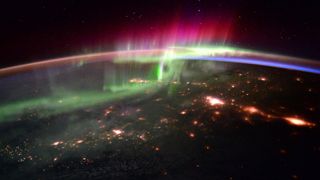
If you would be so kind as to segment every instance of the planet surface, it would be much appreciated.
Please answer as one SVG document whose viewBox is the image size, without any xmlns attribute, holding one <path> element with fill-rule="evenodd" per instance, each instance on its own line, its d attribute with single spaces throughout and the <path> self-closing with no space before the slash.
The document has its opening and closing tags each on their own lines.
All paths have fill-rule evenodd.
<svg viewBox="0 0 320 180">
<path fill-rule="evenodd" d="M 320 113 L 320 66 L 317 62 L 291 57 L 224 48 L 199 49 L 187 48 L 177 48 L 169 50 L 140 50 L 90 54 L 63 58 L 0 69 L 0 175 L 1 179 L 90 179 L 264 179 L 319 179 L 320 131 L 319 127 Z"/>
</svg>

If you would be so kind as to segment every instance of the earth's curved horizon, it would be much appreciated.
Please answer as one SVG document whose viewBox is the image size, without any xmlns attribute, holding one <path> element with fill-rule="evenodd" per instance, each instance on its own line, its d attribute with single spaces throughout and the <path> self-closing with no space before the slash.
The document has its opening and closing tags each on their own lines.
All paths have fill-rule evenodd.
<svg viewBox="0 0 320 180">
<path fill-rule="evenodd" d="M 320 109 L 320 63 L 316 61 L 286 56 L 227 47 L 174 47 L 166 49 L 132 50 L 90 54 L 60 58 L 0 69 L 0 166 L 0 177 L 6 179 L 20 179 L 26 177 L 33 179 L 307 179 L 320 177 L 317 171 L 320 149 L 319 137 Z"/>
<path fill-rule="evenodd" d="M 173 53 L 177 53 L 176 57 L 170 57 L 167 59 L 194 59 L 209 60 L 215 57 L 214 61 L 250 64 L 257 65 L 291 69 L 305 71 L 295 67 L 289 68 L 279 65 L 267 64 L 259 63 L 259 61 L 263 61 L 271 63 L 277 63 L 285 65 L 294 65 L 303 67 L 308 68 L 307 71 L 308 72 L 320 74 L 320 63 L 316 60 L 307 59 L 290 56 L 268 53 L 261 52 L 257 51 L 226 46 L 209 46 L 183 47 L 181 46 L 175 47 L 174 46 L 170 48 L 154 49 L 121 50 L 119 51 L 111 51 L 82 54 L 72 56 L 68 56 L 59 58 L 36 61 L 29 63 L 0 68 L 0 75 L 11 74 L 17 72 L 29 70 L 31 69 L 45 67 L 67 63 L 77 63 L 81 61 L 89 61 L 94 59 L 99 58 L 109 59 L 113 57 L 119 56 L 119 57 L 123 56 L 126 58 L 133 58 L 133 60 L 137 60 L 141 56 L 149 56 L 153 57 L 157 56 L 159 61 L 162 56 L 168 52 Z M 237 60 L 230 60 L 224 58 L 243 58 L 252 59 L 252 62 L 249 62 Z M 309 68 L 313 69 L 308 71 Z"/>
</svg>

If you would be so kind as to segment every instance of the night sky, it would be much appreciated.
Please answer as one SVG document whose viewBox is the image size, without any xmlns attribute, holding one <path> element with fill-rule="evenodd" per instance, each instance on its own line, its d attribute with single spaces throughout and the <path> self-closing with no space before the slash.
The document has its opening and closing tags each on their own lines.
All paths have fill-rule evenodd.
<svg viewBox="0 0 320 180">
<path fill-rule="evenodd" d="M 150 0 L 146 1 L 136 0 L 120 1 L 122 0 L 86 1 L 73 0 L 63 1 L 48 1 L 44 0 L 22 1 L 1 2 L 0 13 L 1 26 L 0 31 L 1 62 L 0 67 L 10 66 L 45 59 L 85 53 L 110 50 L 114 49 L 113 45 L 122 31 L 129 31 L 134 27 L 139 27 L 141 31 L 161 22 L 169 21 L 178 15 L 180 19 L 188 21 L 201 21 L 201 19 L 226 20 L 230 21 L 232 25 L 232 32 L 226 44 L 247 48 L 309 58 L 320 59 L 319 49 L 320 31 L 320 12 L 316 2 L 298 1 L 261 1 L 253 2 L 241 0 L 237 1 L 191 0 Z"/>
</svg>

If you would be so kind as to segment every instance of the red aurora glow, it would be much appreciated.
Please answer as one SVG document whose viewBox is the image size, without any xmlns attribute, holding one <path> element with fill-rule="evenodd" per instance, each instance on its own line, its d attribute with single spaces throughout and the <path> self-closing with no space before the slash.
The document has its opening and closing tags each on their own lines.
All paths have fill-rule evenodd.
<svg viewBox="0 0 320 180">
<path fill-rule="evenodd" d="M 122 44 L 118 44 L 118 48 L 122 50 L 139 49 L 164 48 L 175 45 L 175 46 L 184 45 L 194 45 L 218 43 L 223 44 L 229 38 L 231 29 L 231 25 L 230 21 L 218 21 L 214 19 L 206 19 L 208 20 L 196 21 L 183 21 L 175 20 L 168 23 L 160 23 L 156 25 L 152 25 L 130 29 L 123 32 L 125 34 L 119 35 L 118 42 Z"/>
</svg>

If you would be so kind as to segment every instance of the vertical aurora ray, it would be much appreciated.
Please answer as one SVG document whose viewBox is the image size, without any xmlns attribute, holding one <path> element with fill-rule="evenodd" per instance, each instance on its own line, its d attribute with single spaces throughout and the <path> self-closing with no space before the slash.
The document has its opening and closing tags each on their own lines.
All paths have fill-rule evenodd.
<svg viewBox="0 0 320 180">
<path fill-rule="evenodd" d="M 165 61 L 161 60 L 158 65 L 157 70 L 157 79 L 158 81 L 162 81 L 163 77 L 163 70 L 164 62 Z"/>
</svg>

